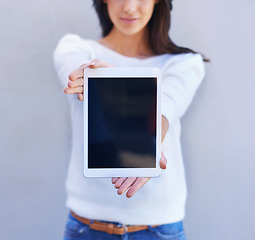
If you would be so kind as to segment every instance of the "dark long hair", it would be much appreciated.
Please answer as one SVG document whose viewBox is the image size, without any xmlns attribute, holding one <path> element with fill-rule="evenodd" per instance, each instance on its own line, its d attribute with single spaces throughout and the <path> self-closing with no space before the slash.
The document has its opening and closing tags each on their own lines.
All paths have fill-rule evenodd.
<svg viewBox="0 0 255 240">
<path fill-rule="evenodd" d="M 177 46 L 171 39 L 168 34 L 170 27 L 171 23 L 171 19 L 170 12 L 172 9 L 172 0 L 159 0 L 159 2 L 155 5 L 153 14 L 148 24 L 149 44 L 151 48 L 155 55 L 158 55 L 166 53 L 174 54 L 191 53 L 197 53 L 189 48 Z M 108 35 L 112 29 L 113 25 L 108 14 L 107 5 L 101 0 L 93 0 L 93 4 L 95 8 L 97 14 L 99 18 L 103 36 Z M 203 57 L 204 62 L 209 62 L 209 60 Z"/>
</svg>

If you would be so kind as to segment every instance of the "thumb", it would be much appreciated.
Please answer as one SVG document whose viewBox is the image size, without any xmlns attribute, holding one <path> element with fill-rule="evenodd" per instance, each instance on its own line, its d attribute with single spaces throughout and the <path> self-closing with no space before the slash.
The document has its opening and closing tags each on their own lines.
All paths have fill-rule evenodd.
<svg viewBox="0 0 255 240">
<path fill-rule="evenodd" d="M 163 153 L 164 152 L 161 152 L 160 167 L 162 169 L 166 169 L 167 165 L 167 160 Z"/>
<path fill-rule="evenodd" d="M 93 59 L 89 65 L 89 68 L 102 68 L 109 67 L 113 67 L 113 65 L 98 59 Z"/>
</svg>

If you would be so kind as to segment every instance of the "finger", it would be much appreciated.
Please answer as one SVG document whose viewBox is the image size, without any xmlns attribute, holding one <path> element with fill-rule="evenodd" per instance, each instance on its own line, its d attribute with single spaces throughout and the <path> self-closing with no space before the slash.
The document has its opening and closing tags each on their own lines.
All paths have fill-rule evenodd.
<svg viewBox="0 0 255 240">
<path fill-rule="evenodd" d="M 84 98 L 83 94 L 78 94 L 77 98 L 79 99 L 77 100 L 83 101 L 84 99 Z"/>
<path fill-rule="evenodd" d="M 137 179 L 136 177 L 128 177 L 124 183 L 120 186 L 117 192 L 119 195 L 120 195 L 127 191 L 128 189 L 129 188 L 134 184 Z"/>
<path fill-rule="evenodd" d="M 119 178 L 120 177 L 113 177 L 112 180 L 112 184 L 115 184 Z"/>
<path fill-rule="evenodd" d="M 150 178 L 147 178 L 143 177 L 142 179 L 140 176 L 130 188 L 127 192 L 126 195 L 129 198 L 131 198 L 138 190 L 144 186 L 144 184 L 150 180 Z"/>
<path fill-rule="evenodd" d="M 118 188 L 129 178 L 125 177 L 121 177 L 120 179 L 119 177 L 115 184 L 115 188 L 119 189 Z"/>
<path fill-rule="evenodd" d="M 80 67 L 76 69 L 70 73 L 69 78 L 71 81 L 75 81 L 76 80 L 79 78 L 83 78 L 84 76 L 84 70 L 85 66 L 84 68 L 85 65 L 82 66 L 84 67 Z"/>
<path fill-rule="evenodd" d="M 94 59 L 89 65 L 89 68 L 101 68 L 99 67 L 103 68 L 108 67 L 112 67 L 114 66 L 106 62 L 102 61 L 98 59 Z"/>
<path fill-rule="evenodd" d="M 161 152 L 160 167 L 162 169 L 166 169 L 167 165 L 167 160 L 163 153 L 164 152 Z"/>
<path fill-rule="evenodd" d="M 69 81 L 67 85 L 68 85 L 69 88 L 82 87 L 84 83 L 84 82 L 83 78 L 79 78 L 74 81 Z"/>
<path fill-rule="evenodd" d="M 65 89 L 64 87 L 64 92 L 67 94 L 78 94 L 83 93 L 83 87 L 79 87 L 73 88 L 66 87 Z"/>
<path fill-rule="evenodd" d="M 84 69 L 83 70 L 91 64 L 91 62 L 89 63 L 87 63 L 80 66 L 80 68 Z"/>
</svg>

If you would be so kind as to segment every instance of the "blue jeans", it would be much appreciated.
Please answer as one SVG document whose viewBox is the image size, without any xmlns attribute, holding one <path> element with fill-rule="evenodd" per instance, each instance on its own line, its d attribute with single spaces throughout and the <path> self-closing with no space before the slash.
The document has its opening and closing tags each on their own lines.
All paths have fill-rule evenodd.
<svg viewBox="0 0 255 240">
<path fill-rule="evenodd" d="M 131 233 L 127 233 L 122 235 L 111 235 L 107 233 L 93 230 L 89 228 L 89 226 L 82 223 L 77 220 L 70 214 L 69 214 L 64 235 L 64 240 L 163 240 L 186 240 L 182 221 L 170 224 L 161 225 L 155 228 L 149 227 L 149 229 Z"/>
</svg>

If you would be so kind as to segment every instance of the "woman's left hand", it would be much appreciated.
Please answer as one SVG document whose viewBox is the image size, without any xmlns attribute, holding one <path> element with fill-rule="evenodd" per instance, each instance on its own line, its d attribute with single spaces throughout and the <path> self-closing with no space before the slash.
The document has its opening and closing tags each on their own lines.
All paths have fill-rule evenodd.
<svg viewBox="0 0 255 240">
<path fill-rule="evenodd" d="M 116 192 L 120 195 L 126 192 L 126 196 L 129 198 L 131 198 L 139 189 L 143 187 L 145 183 L 149 181 L 151 179 L 148 177 L 113 177 L 112 179 L 112 183 L 115 184 L 115 188 L 119 190 Z M 161 154 L 160 165 L 161 169 L 166 169 L 167 161 L 162 151 Z"/>
</svg>

